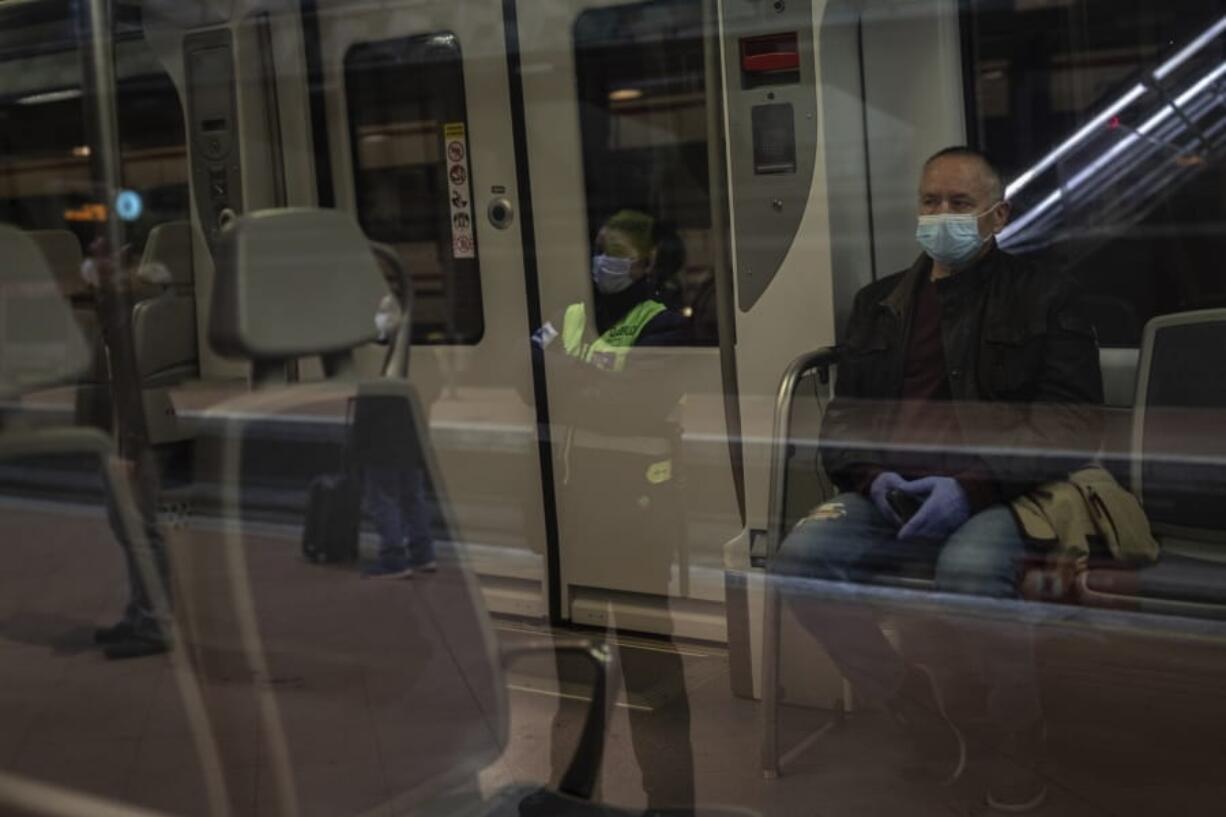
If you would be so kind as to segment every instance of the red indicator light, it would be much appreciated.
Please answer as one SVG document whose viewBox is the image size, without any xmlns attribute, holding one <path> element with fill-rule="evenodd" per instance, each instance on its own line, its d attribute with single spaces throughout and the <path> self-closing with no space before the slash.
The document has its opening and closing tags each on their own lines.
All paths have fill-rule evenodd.
<svg viewBox="0 0 1226 817">
<path fill-rule="evenodd" d="M 740 41 L 742 70 L 749 74 L 757 74 L 781 72 L 794 72 L 799 70 L 800 64 L 797 33 L 793 32 L 745 38 Z"/>
</svg>

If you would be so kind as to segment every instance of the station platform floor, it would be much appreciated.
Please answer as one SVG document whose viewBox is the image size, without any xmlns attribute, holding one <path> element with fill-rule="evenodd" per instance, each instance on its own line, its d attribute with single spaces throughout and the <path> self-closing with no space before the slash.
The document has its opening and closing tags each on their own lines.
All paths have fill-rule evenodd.
<svg viewBox="0 0 1226 817">
<path fill-rule="evenodd" d="M 91 642 L 91 629 L 114 620 L 126 595 L 123 565 L 100 508 L 0 498 L 0 770 L 108 800 L 171 815 L 209 814 L 205 781 L 170 656 L 109 663 Z M 614 639 L 620 652 L 646 653 L 639 666 L 680 657 L 686 673 L 683 688 L 662 677 L 634 694 L 620 692 L 608 730 L 600 789 L 604 802 L 644 809 L 643 763 L 678 769 L 687 746 L 693 757 L 695 801 L 701 806 L 733 806 L 753 814 L 807 817 L 868 817 L 876 815 L 966 815 L 983 813 L 984 754 L 971 742 L 971 765 L 959 783 L 947 788 L 908 783 L 900 772 L 907 746 L 882 716 L 857 711 L 838 724 L 828 712 L 786 706 L 779 713 L 783 749 L 808 741 L 777 780 L 765 780 L 760 770 L 762 706 L 730 693 L 727 656 L 722 645 L 622 635 Z M 1226 795 L 1226 652 L 1219 641 L 1061 628 L 1041 638 L 1038 657 L 1050 737 L 1045 771 L 1052 794 L 1038 814 L 1099 816 L 1220 814 Z M 298 787 L 297 812 L 304 815 L 398 815 L 397 768 L 431 750 L 420 735 L 393 727 L 379 689 L 361 681 L 361 667 L 334 667 L 326 683 L 280 678 L 302 705 L 292 760 Z M 552 660 L 531 659 L 516 665 L 507 676 L 510 724 L 508 745 L 476 774 L 479 787 L 489 793 L 508 785 L 548 785 L 552 777 L 551 742 L 573 743 L 579 731 L 582 682 L 558 675 Z M 276 814 L 275 763 L 256 738 L 257 711 L 228 719 L 223 763 L 232 815 Z M 297 561 L 298 530 L 261 530 L 265 550 L 286 569 L 288 593 L 296 575 L 353 594 L 377 594 L 405 606 L 407 616 L 434 577 L 422 574 L 404 582 L 363 582 L 352 569 L 319 568 Z M 578 630 L 554 631 L 540 622 L 497 617 L 493 628 L 502 646 L 600 635 Z M 219 532 L 193 522 L 185 533 L 196 547 L 208 547 Z M 336 623 L 359 631 L 400 626 L 392 620 Z M 684 698 L 691 714 L 688 736 L 680 726 L 679 702 Z M 220 683 L 209 694 L 227 695 Z"/>
</svg>

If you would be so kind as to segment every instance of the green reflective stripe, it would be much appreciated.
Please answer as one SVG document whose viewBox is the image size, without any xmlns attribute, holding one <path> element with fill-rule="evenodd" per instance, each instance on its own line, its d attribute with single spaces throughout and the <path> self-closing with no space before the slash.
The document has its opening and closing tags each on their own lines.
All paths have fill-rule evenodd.
<svg viewBox="0 0 1226 817">
<path fill-rule="evenodd" d="M 646 325 L 667 308 L 655 300 L 648 300 L 639 304 L 617 323 L 591 344 L 585 355 L 586 361 L 606 370 L 619 371 L 624 369 L 628 350 L 634 346 Z"/>
<path fill-rule="evenodd" d="M 567 354 L 574 356 L 582 356 L 583 336 L 586 324 L 586 315 L 585 304 L 581 302 L 569 306 L 566 310 L 563 321 L 562 334 L 563 347 Z"/>
</svg>

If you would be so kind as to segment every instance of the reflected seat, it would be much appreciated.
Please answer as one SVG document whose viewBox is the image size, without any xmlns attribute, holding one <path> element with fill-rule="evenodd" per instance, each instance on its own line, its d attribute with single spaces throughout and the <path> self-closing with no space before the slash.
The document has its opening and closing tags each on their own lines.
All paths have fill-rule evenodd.
<svg viewBox="0 0 1226 817">
<path fill-rule="evenodd" d="M 1156 564 L 1139 569 L 1108 567 L 1091 568 L 1080 577 L 1078 590 L 1082 602 L 1100 607 L 1179 615 L 1202 616 L 1212 618 L 1226 618 L 1226 561 L 1167 551 Z"/>
<path fill-rule="evenodd" d="M 83 255 L 80 240 L 73 232 L 65 229 L 32 230 L 27 233 L 41 251 L 62 294 L 71 306 L 72 314 L 86 343 L 88 351 L 87 363 L 70 388 L 63 389 L 61 395 L 43 395 L 40 400 L 32 401 L 36 412 L 44 413 L 53 406 L 59 412 L 75 412 L 78 419 L 95 420 L 98 426 L 109 426 L 109 414 L 95 416 L 99 407 L 106 405 L 109 400 L 109 381 L 107 357 L 93 291 L 82 276 Z"/>
<path fill-rule="evenodd" d="M 221 756 L 226 760 L 248 755 L 253 738 L 266 762 L 267 797 L 288 814 L 324 796 L 337 813 L 405 813 L 437 815 L 627 815 L 626 811 L 590 803 L 604 740 L 607 656 L 585 644 L 546 644 L 501 651 L 475 577 L 454 544 L 464 536 L 433 453 L 425 412 L 406 376 L 410 326 L 402 322 L 382 378 L 357 380 L 352 351 L 373 339 L 375 310 L 387 289 L 370 246 L 349 215 L 337 211 L 299 209 L 251 213 L 238 218 L 221 236 L 209 339 L 221 354 L 251 361 L 255 390 L 208 408 L 195 422 L 202 435 L 218 437 L 217 481 L 223 493 L 221 535 L 177 555 L 186 631 Z M 246 523 L 240 508 L 247 478 L 257 465 L 248 447 L 273 425 L 288 428 L 299 418 L 334 413 L 338 404 L 374 398 L 399 403 L 403 426 L 400 460 L 424 469 L 438 543 L 438 570 L 405 580 L 360 579 L 355 568 L 314 566 L 300 557 L 299 539 Z M 500 757 L 511 738 L 504 665 L 525 654 L 558 649 L 581 654 L 591 663 L 596 681 L 578 749 L 558 791 L 509 785 L 482 797 L 476 775 Z M 319 355 L 326 377 L 317 383 L 286 383 L 285 361 Z M 233 787 L 228 796 L 237 807 L 242 795 Z"/>
<path fill-rule="evenodd" d="M 1079 597 L 1083 603 L 1094 606 L 1198 617 L 1226 618 L 1226 433 L 1226 360 L 1220 352 L 1226 348 L 1226 309 L 1208 309 L 1162 316 L 1147 322 L 1143 335 L 1132 421 L 1130 460 L 1130 486 L 1142 504 L 1162 548 L 1158 563 L 1133 570 L 1111 565 L 1092 567 L 1079 577 Z"/>
<path fill-rule="evenodd" d="M 0 402 L 10 403 L 30 393 L 50 390 L 78 380 L 88 371 L 93 351 L 64 289 L 62 279 L 53 269 L 44 243 L 12 226 L 0 225 Z M 73 427 L 70 418 L 51 427 L 26 423 L 24 417 L 5 417 L 0 425 L 0 462 L 15 468 L 20 477 L 27 476 L 30 463 L 43 458 L 73 457 L 87 459 L 94 472 L 100 472 L 109 507 L 114 509 L 113 533 L 125 539 L 160 619 L 167 611 L 166 593 L 132 494 L 130 476 L 109 437 L 97 428 Z M 23 774 L 14 774 L 0 769 L 0 814 L 25 813 L 30 790 L 38 796 L 38 808 L 31 811 L 54 812 L 56 806 L 82 796 L 57 777 L 55 784 L 40 784 Z M 42 544 L 57 537 L 32 519 L 46 518 L 53 527 L 65 512 L 62 507 L 9 506 L 18 512 L 0 521 L 7 546 L 24 539 Z M 73 730 L 58 738 L 65 746 L 79 743 L 83 733 Z M 72 244 L 55 242 L 71 261 L 76 239 L 69 234 Z M 189 700 L 193 689 L 186 681 L 177 689 Z M 90 672 L 90 664 L 77 659 L 76 673 Z M 74 547 L 95 547 L 99 542 L 73 540 Z M 24 660 L 20 651 L 11 653 L 17 663 Z M 57 627 L 70 620 L 51 617 Z M 7 548 L 5 555 L 12 559 L 15 551 Z M 5 766 L 18 767 L 6 758 Z"/>
<path fill-rule="evenodd" d="M 168 388 L 199 375 L 193 263 L 193 229 L 188 221 L 162 223 L 151 230 L 136 274 L 144 288 L 151 290 L 150 295 L 134 304 L 132 318 L 133 341 L 140 383 L 145 400 L 151 442 L 156 445 L 183 439 L 190 435 L 178 426 Z"/>
</svg>

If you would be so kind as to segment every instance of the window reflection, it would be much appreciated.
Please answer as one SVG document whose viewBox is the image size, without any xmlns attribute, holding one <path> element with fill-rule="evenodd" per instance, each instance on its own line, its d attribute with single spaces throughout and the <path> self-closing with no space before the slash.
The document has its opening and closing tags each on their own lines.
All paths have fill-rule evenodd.
<svg viewBox="0 0 1226 817">
<path fill-rule="evenodd" d="M 1181 1 L 1162 5 L 1081 0 L 1062 4 L 1022 4 L 1015 10 L 978 2 L 972 19 L 977 137 L 1007 170 L 1016 216 L 1001 242 L 1012 250 L 1040 252 L 1084 282 L 1101 344 L 1109 346 L 1137 346 L 1144 323 L 1154 315 L 1226 304 L 1226 285 L 1214 274 L 1215 238 L 1226 210 L 1222 156 L 1226 148 L 1226 110 L 1219 91 L 1225 74 L 1226 21 L 1219 6 Z"/>
<path fill-rule="evenodd" d="M 476 344 L 484 330 L 469 164 L 464 81 L 459 43 L 451 33 L 436 34 L 355 45 L 345 57 L 345 74 L 359 221 L 370 238 L 395 246 L 414 280 L 413 343 Z"/>
<path fill-rule="evenodd" d="M 584 173 L 591 237 L 604 221 L 626 205 L 651 213 L 677 233 L 686 260 L 660 282 L 661 297 L 694 320 L 693 344 L 714 346 L 717 342 L 713 263 L 714 255 L 708 158 L 711 145 L 707 129 L 709 101 L 706 96 L 702 4 L 696 0 L 667 0 L 589 11 L 580 16 L 575 27 L 576 68 L 584 157 Z"/>
</svg>

